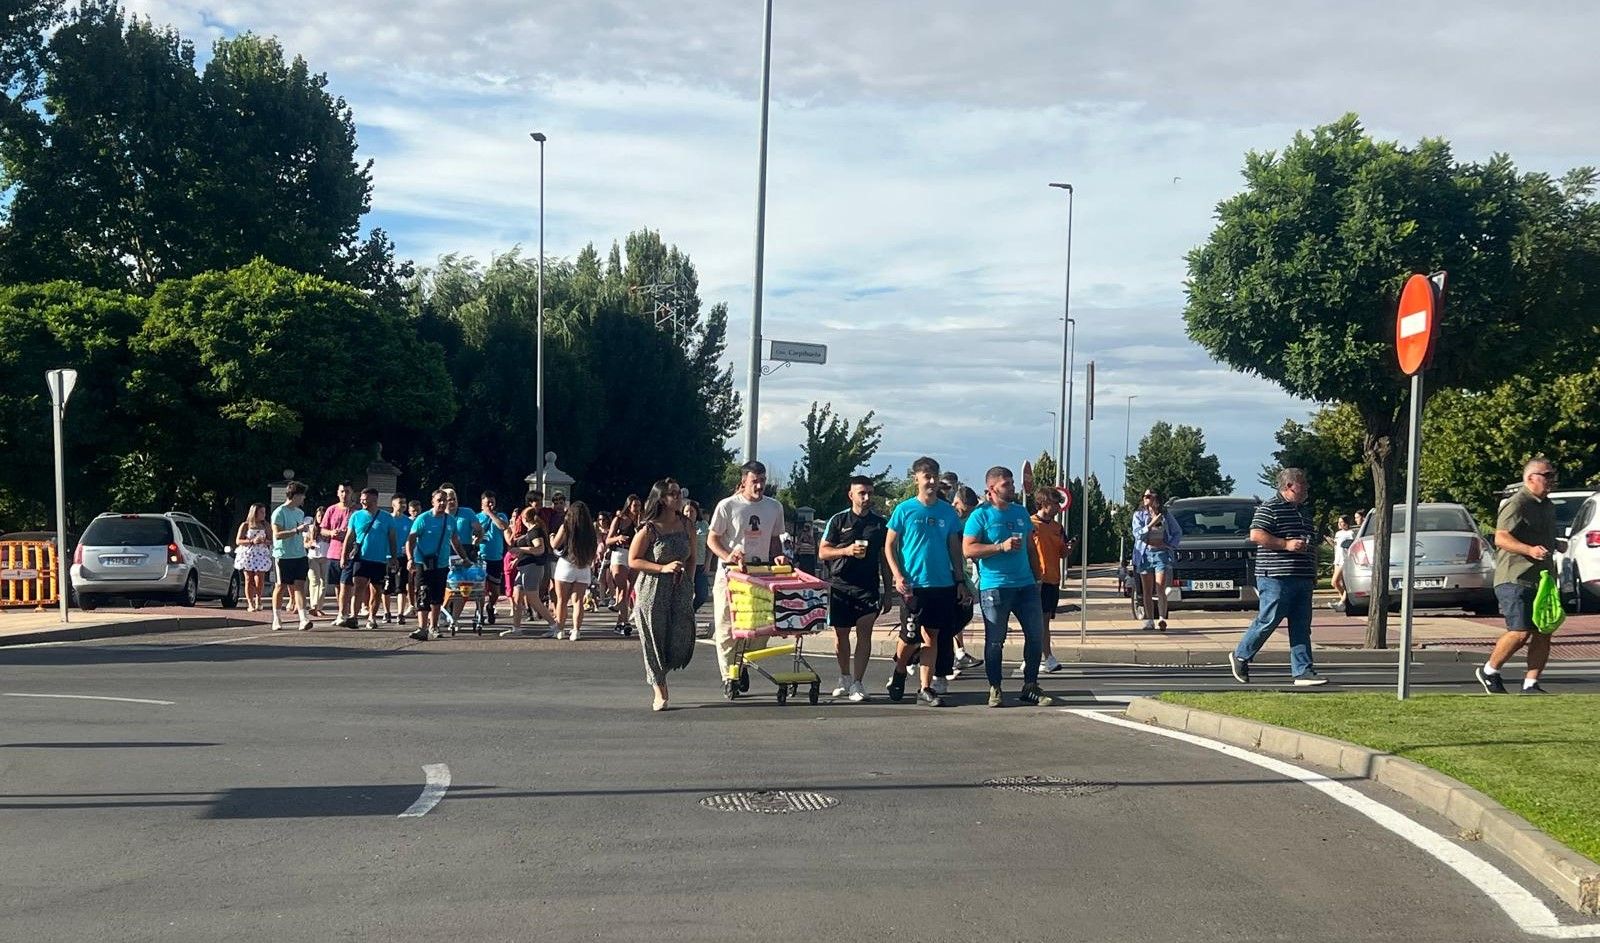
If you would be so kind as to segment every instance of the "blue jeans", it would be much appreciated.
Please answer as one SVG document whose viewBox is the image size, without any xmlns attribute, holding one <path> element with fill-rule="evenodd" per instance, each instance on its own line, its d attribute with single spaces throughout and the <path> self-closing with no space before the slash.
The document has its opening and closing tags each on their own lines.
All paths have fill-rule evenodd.
<svg viewBox="0 0 1600 943">
<path fill-rule="evenodd" d="M 1024 636 L 1024 683 L 1037 683 L 1045 625 L 1038 583 L 1031 583 L 1025 586 L 995 588 L 979 591 L 979 603 L 985 631 L 985 670 L 990 687 L 1001 686 L 1003 647 L 1007 636 L 1009 617 L 1015 615 Z"/>
<path fill-rule="evenodd" d="M 1283 620 L 1288 619 L 1291 672 L 1296 678 L 1312 670 L 1311 635 L 1314 577 L 1281 577 L 1257 576 L 1257 584 L 1260 600 L 1258 615 L 1244 634 L 1234 652 L 1237 657 L 1245 662 L 1251 661 Z"/>
</svg>

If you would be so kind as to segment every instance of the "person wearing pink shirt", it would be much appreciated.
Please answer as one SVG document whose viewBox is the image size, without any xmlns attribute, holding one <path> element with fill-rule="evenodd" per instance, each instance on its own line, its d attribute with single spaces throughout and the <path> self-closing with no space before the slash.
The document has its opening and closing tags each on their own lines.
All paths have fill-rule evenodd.
<svg viewBox="0 0 1600 943">
<path fill-rule="evenodd" d="M 349 482 L 341 482 L 337 488 L 337 503 L 326 508 L 318 524 L 320 535 L 329 541 L 328 552 L 329 582 L 335 585 L 338 613 L 332 624 L 338 627 L 355 628 L 358 603 L 351 589 L 355 569 L 353 564 L 348 566 L 343 563 L 344 542 L 348 534 L 349 520 L 355 509 L 353 488 Z"/>
</svg>

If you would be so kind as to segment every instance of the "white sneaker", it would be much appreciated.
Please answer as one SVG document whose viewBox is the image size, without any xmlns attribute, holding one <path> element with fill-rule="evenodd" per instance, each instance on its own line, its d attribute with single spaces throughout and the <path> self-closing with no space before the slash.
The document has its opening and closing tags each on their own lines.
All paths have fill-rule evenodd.
<svg viewBox="0 0 1600 943">
<path fill-rule="evenodd" d="M 1154 620 L 1150 619 L 1145 619 L 1140 629 L 1147 631 L 1153 631 L 1155 628 Z"/>
<path fill-rule="evenodd" d="M 1044 671 L 1053 673 L 1061 670 L 1063 667 L 1062 663 L 1052 654 L 1044 658 L 1042 665 Z"/>
<path fill-rule="evenodd" d="M 861 703 L 869 700 L 869 696 L 865 689 L 863 681 L 854 680 L 850 682 L 850 688 L 848 692 L 848 700 L 853 703 Z"/>
<path fill-rule="evenodd" d="M 417 610 L 414 605 L 407 605 L 402 614 L 403 617 L 408 618 L 416 616 Z"/>
<path fill-rule="evenodd" d="M 369 615 L 365 622 L 365 629 L 370 630 L 377 630 L 377 620 Z"/>
<path fill-rule="evenodd" d="M 308 631 L 312 628 L 314 624 L 311 618 L 307 615 L 302 615 L 298 627 L 300 631 Z"/>
<path fill-rule="evenodd" d="M 283 631 L 283 625 L 275 610 L 271 626 L 272 631 Z"/>
<path fill-rule="evenodd" d="M 575 642 L 580 639 L 580 631 L 576 628 L 572 628 L 569 636 L 571 641 Z"/>
<path fill-rule="evenodd" d="M 944 678 L 937 677 L 933 679 L 931 687 L 933 691 L 936 695 L 942 696 L 948 692 L 948 681 Z"/>
<path fill-rule="evenodd" d="M 855 682 L 847 676 L 841 675 L 836 686 L 831 693 L 831 697 L 838 698 L 846 697 L 853 692 Z"/>
</svg>

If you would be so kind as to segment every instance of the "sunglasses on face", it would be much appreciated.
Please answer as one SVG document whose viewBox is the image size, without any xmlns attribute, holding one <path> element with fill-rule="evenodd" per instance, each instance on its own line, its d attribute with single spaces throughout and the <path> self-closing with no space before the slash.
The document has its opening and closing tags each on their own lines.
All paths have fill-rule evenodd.
<svg viewBox="0 0 1600 943">
<path fill-rule="evenodd" d="M 1558 474 L 1555 472 L 1534 472 L 1530 474 L 1535 477 L 1540 477 L 1552 482 L 1558 480 Z"/>
</svg>

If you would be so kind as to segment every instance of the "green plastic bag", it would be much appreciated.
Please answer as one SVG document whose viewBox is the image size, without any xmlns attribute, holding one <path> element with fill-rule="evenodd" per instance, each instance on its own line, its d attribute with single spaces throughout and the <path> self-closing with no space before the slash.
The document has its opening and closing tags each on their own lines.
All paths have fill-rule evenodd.
<svg viewBox="0 0 1600 943">
<path fill-rule="evenodd" d="M 1547 569 L 1542 572 L 1533 603 L 1532 620 L 1535 627 L 1542 634 L 1550 635 L 1557 631 L 1565 618 L 1565 612 L 1560 597 L 1558 585 L 1552 573 Z"/>
</svg>

